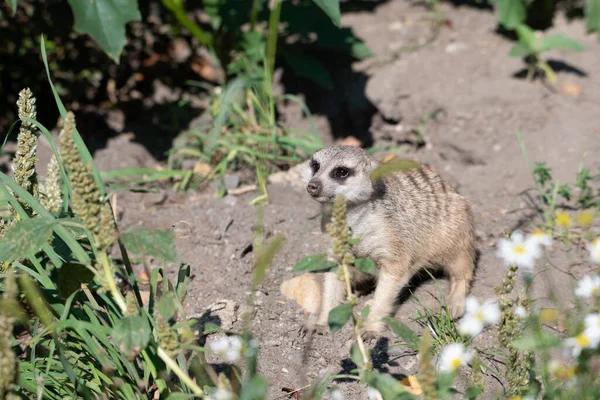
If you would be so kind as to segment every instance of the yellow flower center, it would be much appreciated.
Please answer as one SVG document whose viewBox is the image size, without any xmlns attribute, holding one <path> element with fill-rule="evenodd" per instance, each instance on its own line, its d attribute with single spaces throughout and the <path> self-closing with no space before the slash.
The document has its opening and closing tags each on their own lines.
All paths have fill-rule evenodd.
<svg viewBox="0 0 600 400">
<path fill-rule="evenodd" d="M 580 333 L 576 338 L 576 342 L 578 346 L 582 348 L 586 348 L 589 347 L 590 342 L 588 337 L 583 333 Z"/>
<path fill-rule="evenodd" d="M 580 226 L 585 228 L 590 226 L 593 222 L 594 218 L 594 214 L 592 212 L 586 211 L 582 211 L 578 216 L 578 217 L 577 221 Z"/>
<path fill-rule="evenodd" d="M 568 228 L 570 226 L 571 222 L 571 217 L 566 213 L 562 212 L 558 212 L 556 215 L 555 220 L 556 225 L 560 226 L 564 228 Z"/>
<path fill-rule="evenodd" d="M 475 315 L 475 317 L 479 320 L 483 320 L 484 318 L 484 314 L 482 310 L 479 310 Z"/>
<path fill-rule="evenodd" d="M 592 290 L 593 297 L 594 296 L 598 296 L 600 293 L 600 287 L 594 287 Z"/>
<path fill-rule="evenodd" d="M 518 244 L 513 247 L 513 251 L 518 254 L 524 254 L 526 250 L 524 245 L 522 244 Z"/>
<path fill-rule="evenodd" d="M 536 237 L 543 236 L 546 234 L 545 231 L 544 231 L 540 229 L 535 229 L 537 230 L 532 231 L 531 235 Z"/>
<path fill-rule="evenodd" d="M 460 358 L 456 358 L 452 360 L 450 364 L 451 366 L 454 370 L 458 369 L 461 365 L 461 360 Z"/>
</svg>

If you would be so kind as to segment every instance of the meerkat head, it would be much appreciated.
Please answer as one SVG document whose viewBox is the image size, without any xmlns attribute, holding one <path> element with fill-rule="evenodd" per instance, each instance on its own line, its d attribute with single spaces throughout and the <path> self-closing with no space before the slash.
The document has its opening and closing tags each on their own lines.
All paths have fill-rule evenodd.
<svg viewBox="0 0 600 400">
<path fill-rule="evenodd" d="M 373 185 L 370 178 L 370 173 L 378 166 L 378 162 L 364 149 L 352 146 L 333 146 L 318 151 L 308 160 L 303 176 L 307 186 L 307 190 L 313 199 L 321 203 L 332 202 L 338 194 L 343 195 L 348 203 L 358 203 L 370 200 L 373 189 Z"/>
</svg>

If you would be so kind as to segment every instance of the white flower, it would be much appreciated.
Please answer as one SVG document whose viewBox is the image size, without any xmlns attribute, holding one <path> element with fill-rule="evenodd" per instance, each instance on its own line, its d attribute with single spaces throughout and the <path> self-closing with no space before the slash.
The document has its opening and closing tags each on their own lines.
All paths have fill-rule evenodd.
<svg viewBox="0 0 600 400">
<path fill-rule="evenodd" d="M 468 296 L 466 300 L 466 314 L 461 320 L 458 328 L 460 333 L 474 337 L 480 333 L 486 325 L 499 323 L 500 317 L 500 310 L 497 303 L 491 300 L 487 300 L 480 304 L 474 296 Z"/>
<path fill-rule="evenodd" d="M 576 289 L 575 290 L 575 295 L 579 297 L 588 298 L 600 295 L 600 277 L 597 275 L 589 276 L 591 275 L 586 275 L 580 280 Z"/>
<path fill-rule="evenodd" d="M 521 318 L 525 318 L 529 315 L 528 314 L 526 310 L 523 306 L 517 306 L 514 311 L 514 314 L 519 317 Z"/>
<path fill-rule="evenodd" d="M 232 400 L 234 397 L 232 392 L 226 389 L 224 389 L 218 388 L 211 397 L 211 399 L 216 400 Z"/>
<path fill-rule="evenodd" d="M 382 398 L 380 392 L 376 389 L 369 387 L 367 392 L 368 400 L 377 400 Z"/>
<path fill-rule="evenodd" d="M 589 251 L 591 260 L 596 263 L 600 263 L 600 238 L 596 238 L 592 243 L 588 244 L 587 247 Z"/>
<path fill-rule="evenodd" d="M 565 342 L 566 347 L 571 348 L 571 350 L 573 357 L 578 357 L 582 350 L 589 349 L 597 347 L 600 341 L 600 335 L 597 335 L 590 331 L 586 329 L 578 335 L 574 337 L 566 339 Z"/>
<path fill-rule="evenodd" d="M 209 348 L 216 354 L 224 358 L 226 362 L 234 363 L 238 361 L 241 357 L 241 352 L 243 345 L 241 338 L 237 336 L 227 336 L 223 338 L 210 343 Z"/>
<path fill-rule="evenodd" d="M 540 246 L 542 246 L 550 248 L 552 245 L 552 237 L 544 231 L 540 229 L 539 229 L 532 231 L 527 240 L 530 241 L 537 243 Z"/>
<path fill-rule="evenodd" d="M 539 243 L 535 240 L 526 240 L 520 231 L 514 231 L 510 239 L 503 238 L 499 240 L 498 247 L 497 256 L 503 259 L 507 266 L 517 265 L 517 266 L 529 269 L 533 269 L 536 259 L 541 256 L 541 249 Z"/>
<path fill-rule="evenodd" d="M 598 338 L 598 342 L 600 342 L 600 314 L 596 313 L 586 315 L 585 320 L 585 331 L 587 336 L 594 338 Z"/>
<path fill-rule="evenodd" d="M 467 363 L 471 360 L 472 356 L 472 352 L 465 350 L 463 344 L 459 343 L 454 343 L 447 345 L 441 350 L 438 363 L 438 367 L 441 372 L 453 372 L 459 369 L 463 365 Z"/>
<path fill-rule="evenodd" d="M 341 390 L 336 388 L 330 391 L 329 396 L 331 400 L 344 400 L 344 396 Z"/>
</svg>

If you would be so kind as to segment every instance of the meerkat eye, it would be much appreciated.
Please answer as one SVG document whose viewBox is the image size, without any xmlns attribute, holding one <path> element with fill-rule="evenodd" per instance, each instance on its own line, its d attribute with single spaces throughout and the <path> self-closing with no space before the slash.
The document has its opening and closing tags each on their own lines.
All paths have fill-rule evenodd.
<svg viewBox="0 0 600 400">
<path fill-rule="evenodd" d="M 333 170 L 333 177 L 340 179 L 344 179 L 348 177 L 349 176 L 351 172 L 349 168 L 343 167 L 339 167 Z"/>
<path fill-rule="evenodd" d="M 320 164 L 316 161 L 313 160 L 310 165 L 313 172 L 314 173 L 316 173 L 320 168 Z"/>
</svg>

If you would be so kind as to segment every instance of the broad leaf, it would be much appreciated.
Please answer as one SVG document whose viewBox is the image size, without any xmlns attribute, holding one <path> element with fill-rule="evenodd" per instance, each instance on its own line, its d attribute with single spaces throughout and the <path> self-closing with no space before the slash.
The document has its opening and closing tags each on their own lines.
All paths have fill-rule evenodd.
<svg viewBox="0 0 600 400">
<path fill-rule="evenodd" d="M 160 314 L 165 320 L 169 320 L 175 315 L 176 311 L 176 307 L 174 294 L 171 292 L 165 292 L 158 302 L 158 310 Z"/>
<path fill-rule="evenodd" d="M 378 273 L 375 262 L 371 259 L 365 258 L 357 258 L 354 262 L 354 266 L 361 272 L 373 275 L 377 275 Z"/>
<path fill-rule="evenodd" d="M 79 263 L 65 263 L 60 268 L 58 272 L 58 281 L 57 283 L 59 295 L 63 298 L 68 298 L 71 294 L 79 289 L 81 283 L 87 284 L 92 281 L 95 274 L 84 265 Z"/>
<path fill-rule="evenodd" d="M 343 304 L 336 307 L 330 311 L 328 318 L 328 324 L 332 334 L 333 334 L 340 330 L 348 321 L 352 315 L 352 306 L 349 304 Z"/>
<path fill-rule="evenodd" d="M 519 39 L 519 42 L 530 48 L 535 53 L 539 52 L 539 44 L 537 38 L 535 37 L 535 33 L 531 28 L 523 24 L 521 24 L 516 27 L 516 31 Z"/>
<path fill-rule="evenodd" d="M 416 397 L 407 392 L 404 386 L 396 379 L 389 375 L 372 371 L 368 371 L 365 375 L 366 380 L 369 386 L 378 390 L 384 399 L 392 399 L 396 400 L 407 399 L 415 399 Z"/>
<path fill-rule="evenodd" d="M 364 360 L 361 352 L 359 347 L 357 343 L 354 343 L 351 348 L 351 359 L 354 364 L 359 367 L 363 367 L 364 363 Z"/>
<path fill-rule="evenodd" d="M 243 384 L 240 393 L 240 400 L 261 400 L 265 398 L 268 387 L 267 380 L 263 377 L 258 375 L 253 377 L 248 381 Z"/>
<path fill-rule="evenodd" d="M 551 50 L 564 48 L 573 50 L 578 51 L 584 51 L 585 47 L 573 39 L 572 39 L 560 34 L 555 34 L 547 36 L 541 41 L 540 48 L 542 52 Z"/>
<path fill-rule="evenodd" d="M 112 333 L 112 339 L 118 347 L 119 351 L 126 355 L 129 360 L 134 359 L 149 343 L 151 336 L 151 329 L 147 319 L 142 316 L 134 316 L 121 319 L 114 327 Z"/>
<path fill-rule="evenodd" d="M 12 15 L 13 17 L 16 13 L 17 5 L 17 0 L 7 0 L 8 3 L 12 11 Z"/>
<path fill-rule="evenodd" d="M 513 342 L 513 346 L 518 349 L 523 350 L 545 350 L 559 346 L 561 344 L 561 340 L 557 337 L 547 332 L 543 331 L 540 331 L 535 334 L 522 337 L 518 339 Z"/>
<path fill-rule="evenodd" d="M 389 317 L 382 320 L 393 330 L 394 334 L 403 340 L 406 344 L 413 345 L 417 345 L 419 340 L 417 335 L 410 327 L 394 318 Z"/>
<path fill-rule="evenodd" d="M 138 8 L 137 0 L 69 0 L 74 16 L 74 30 L 89 34 L 100 46 L 104 52 L 116 62 L 118 63 L 123 48 L 126 42 L 126 35 L 125 26 L 129 21 L 141 21 L 141 15 Z"/>
<path fill-rule="evenodd" d="M 512 57 L 519 57 L 517 58 L 526 57 L 531 55 L 534 53 L 533 49 L 532 49 L 524 43 L 516 43 L 511 49 L 509 55 Z"/>
<path fill-rule="evenodd" d="M 526 17 L 526 10 L 524 5 L 521 0 L 497 0 L 496 5 L 499 11 L 498 21 L 504 28 L 512 30 L 516 28 L 520 24 L 524 22 Z"/>
<path fill-rule="evenodd" d="M 587 0 L 586 3 L 585 10 L 586 22 L 586 26 L 589 31 L 596 31 L 598 34 L 598 40 L 600 40 L 600 0 Z"/>
<path fill-rule="evenodd" d="M 338 265 L 326 259 L 326 254 L 320 253 L 306 256 L 297 262 L 293 269 L 294 272 L 303 272 L 307 271 L 309 272 L 316 271 L 326 271 L 332 269 Z"/>
<path fill-rule="evenodd" d="M 135 254 L 142 255 L 150 255 L 165 263 L 170 262 L 176 262 L 177 260 L 174 237 L 174 233 L 171 231 L 156 230 L 152 231 L 142 227 L 135 227 L 123 232 L 121 238 L 127 250 Z"/>
<path fill-rule="evenodd" d="M 339 0 L 313 0 L 329 17 L 336 27 L 341 27 L 341 17 Z"/>
<path fill-rule="evenodd" d="M 297 50 L 293 50 L 289 48 L 281 51 L 281 54 L 297 75 L 304 77 L 313 81 L 326 90 L 333 90 L 334 86 L 329 72 L 319 60 L 310 55 Z"/>
<path fill-rule="evenodd" d="M 46 218 L 32 218 L 18 222 L 8 230 L 0 243 L 0 260 L 8 262 L 31 256 L 38 252 L 50 239 L 54 227 L 57 223 L 57 220 Z"/>
</svg>

